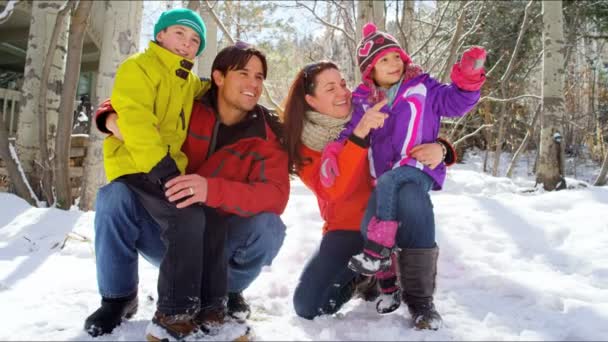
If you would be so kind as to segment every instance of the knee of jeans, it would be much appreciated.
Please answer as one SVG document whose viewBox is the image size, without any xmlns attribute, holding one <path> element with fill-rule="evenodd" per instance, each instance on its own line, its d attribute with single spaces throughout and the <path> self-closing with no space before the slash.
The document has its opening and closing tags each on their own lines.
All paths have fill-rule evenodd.
<svg viewBox="0 0 608 342">
<path fill-rule="evenodd" d="M 286 227 L 278 215 L 270 213 L 263 213 L 256 216 L 256 221 L 254 225 L 255 229 L 252 239 L 259 250 L 263 251 L 266 256 L 265 264 L 269 265 L 277 254 L 284 240 Z"/>
<path fill-rule="evenodd" d="M 318 308 L 314 305 L 315 301 L 311 299 L 307 292 L 307 289 L 299 284 L 294 291 L 293 302 L 294 309 L 297 315 L 300 317 L 311 320 L 319 315 Z"/>
<path fill-rule="evenodd" d="M 406 183 L 401 186 L 399 190 L 398 206 L 400 213 L 406 213 L 409 215 L 425 215 L 432 212 L 433 206 L 428 192 L 424 190 L 422 185 L 415 183 Z"/>
<path fill-rule="evenodd" d="M 394 181 L 390 171 L 383 173 L 378 179 L 377 177 L 376 188 L 383 188 L 386 186 L 391 186 L 393 181 Z"/>
<path fill-rule="evenodd" d="M 113 214 L 117 210 L 121 210 L 132 207 L 133 201 L 137 199 L 132 191 L 127 185 L 121 182 L 114 181 L 100 188 L 96 196 L 95 210 L 96 214 L 104 213 Z"/>
</svg>

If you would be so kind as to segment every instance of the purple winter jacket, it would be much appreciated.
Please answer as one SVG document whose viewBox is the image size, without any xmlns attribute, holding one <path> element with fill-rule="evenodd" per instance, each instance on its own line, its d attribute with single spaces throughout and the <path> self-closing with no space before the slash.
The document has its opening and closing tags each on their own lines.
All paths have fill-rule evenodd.
<svg viewBox="0 0 608 342">
<path fill-rule="evenodd" d="M 480 91 L 469 91 L 461 90 L 453 84 L 443 84 L 434 79 L 427 74 L 422 74 L 402 83 L 390 108 L 386 105 L 380 110 L 389 115 L 382 127 L 371 131 L 369 136 L 370 140 L 369 158 L 370 162 L 370 171 L 373 178 L 377 178 L 385 172 L 402 165 L 408 165 L 422 170 L 434 179 L 433 189 L 438 191 L 442 188 L 446 174 L 446 165 L 442 163 L 432 170 L 408 155 L 409 151 L 415 146 L 425 143 L 435 142 L 439 133 L 441 116 L 452 117 L 462 116 L 470 110 L 479 101 Z M 353 130 L 359 122 L 366 110 L 374 105 L 368 101 L 371 89 L 367 86 L 361 83 L 353 93 L 352 101 L 353 105 L 352 118 L 341 133 L 337 140 L 342 141 L 352 134 Z"/>
</svg>

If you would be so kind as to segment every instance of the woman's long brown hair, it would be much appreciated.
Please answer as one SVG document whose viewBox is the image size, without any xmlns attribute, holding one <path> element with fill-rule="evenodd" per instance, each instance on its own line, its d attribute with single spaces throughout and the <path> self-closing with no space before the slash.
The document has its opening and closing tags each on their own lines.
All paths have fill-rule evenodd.
<svg viewBox="0 0 608 342">
<path fill-rule="evenodd" d="M 305 99 L 305 95 L 314 95 L 317 82 L 317 76 L 323 71 L 329 69 L 340 70 L 335 63 L 327 61 L 321 61 L 321 62 L 310 64 L 304 67 L 296 76 L 290 87 L 290 89 L 284 105 L 284 111 L 281 115 L 284 125 L 284 139 L 287 148 L 290 174 L 295 175 L 302 166 L 307 162 L 300 152 L 301 144 L 301 138 L 306 111 L 312 110 Z"/>
</svg>

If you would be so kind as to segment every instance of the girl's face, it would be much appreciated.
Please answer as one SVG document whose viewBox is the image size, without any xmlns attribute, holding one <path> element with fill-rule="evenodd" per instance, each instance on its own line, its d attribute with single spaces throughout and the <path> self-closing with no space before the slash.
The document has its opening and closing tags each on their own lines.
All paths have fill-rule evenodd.
<svg viewBox="0 0 608 342">
<path fill-rule="evenodd" d="M 392 50 L 377 61 L 372 72 L 372 77 L 378 86 L 387 89 L 399 81 L 403 74 L 404 70 L 404 64 L 399 53 Z"/>
<path fill-rule="evenodd" d="M 351 92 L 348 88 L 344 79 L 338 70 L 331 68 L 321 71 L 316 77 L 316 84 L 313 96 L 308 94 L 305 97 L 306 102 L 316 111 L 322 114 L 337 118 L 343 118 L 349 115 L 351 110 Z"/>
</svg>

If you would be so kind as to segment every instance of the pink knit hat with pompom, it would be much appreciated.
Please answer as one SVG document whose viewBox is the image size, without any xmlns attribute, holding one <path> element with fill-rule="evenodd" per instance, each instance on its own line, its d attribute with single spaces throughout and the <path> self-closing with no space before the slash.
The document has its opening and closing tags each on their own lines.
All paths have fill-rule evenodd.
<svg viewBox="0 0 608 342">
<path fill-rule="evenodd" d="M 363 26 L 363 37 L 357 48 L 357 53 L 358 63 L 362 76 L 362 80 L 367 83 L 372 81 L 370 75 L 374 67 L 378 60 L 388 53 L 393 51 L 398 53 L 406 66 L 411 63 L 411 59 L 407 53 L 401 48 L 397 40 L 391 35 L 384 32 L 378 31 L 376 26 L 370 22 Z"/>
</svg>

